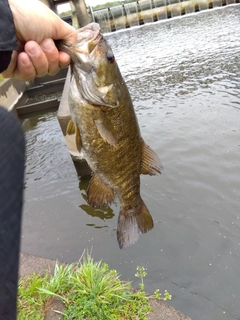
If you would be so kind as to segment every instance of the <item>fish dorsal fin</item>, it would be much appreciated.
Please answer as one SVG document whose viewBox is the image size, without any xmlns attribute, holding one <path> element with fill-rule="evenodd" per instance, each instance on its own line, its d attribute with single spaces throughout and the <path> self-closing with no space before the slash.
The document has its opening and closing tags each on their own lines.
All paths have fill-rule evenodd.
<svg viewBox="0 0 240 320">
<path fill-rule="evenodd" d="M 105 141 L 109 143 L 110 145 L 115 146 L 117 145 L 117 139 L 115 135 L 115 131 L 113 126 L 110 120 L 105 114 L 102 110 L 94 120 L 94 122 L 97 128 L 99 133 L 103 139 Z"/>
<path fill-rule="evenodd" d="M 80 131 L 78 127 L 79 126 L 74 127 L 76 128 L 76 143 L 77 149 L 80 153 L 81 151 L 81 138 Z"/>
<path fill-rule="evenodd" d="M 112 189 L 105 185 L 96 174 L 94 174 L 91 179 L 88 187 L 87 194 L 88 202 L 91 206 L 95 207 L 96 206 L 103 206 L 111 203 L 114 201 L 115 195 Z"/>
<path fill-rule="evenodd" d="M 67 127 L 66 132 L 68 135 L 73 135 L 75 132 L 75 125 L 73 121 L 71 119 L 68 123 Z"/>
<path fill-rule="evenodd" d="M 157 175 L 162 173 L 163 167 L 159 158 L 157 154 L 142 140 L 142 150 L 141 169 L 141 174 Z"/>
</svg>

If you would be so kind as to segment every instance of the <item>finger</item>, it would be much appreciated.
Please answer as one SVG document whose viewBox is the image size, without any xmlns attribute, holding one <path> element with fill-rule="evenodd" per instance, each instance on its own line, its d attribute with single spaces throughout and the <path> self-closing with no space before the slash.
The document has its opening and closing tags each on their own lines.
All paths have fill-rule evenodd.
<svg viewBox="0 0 240 320">
<path fill-rule="evenodd" d="M 36 75 L 37 77 L 41 77 L 45 76 L 48 72 L 48 69 L 49 67 L 47 58 L 45 54 L 38 43 L 34 41 L 28 41 L 25 45 L 25 51 L 28 55 L 36 71 Z"/>
<path fill-rule="evenodd" d="M 34 79 L 36 75 L 36 71 L 30 59 L 26 53 L 24 52 L 19 53 L 19 55 L 17 51 L 13 51 L 12 57 L 11 61 L 7 70 L 2 73 L 3 78 L 14 78 L 20 80 L 30 80 Z"/>
<path fill-rule="evenodd" d="M 60 69 L 59 64 L 59 52 L 54 43 L 52 39 L 44 39 L 40 44 L 40 46 L 46 57 L 48 61 L 48 74 L 53 76 L 54 75 L 58 73 Z"/>
<path fill-rule="evenodd" d="M 34 66 L 32 62 L 27 53 L 23 52 L 21 52 L 18 56 L 18 62 L 17 67 L 14 73 L 14 78 L 22 80 L 31 80 L 35 78 L 36 76 L 36 71 Z"/>
<path fill-rule="evenodd" d="M 65 68 L 69 65 L 71 61 L 70 57 L 67 53 L 60 51 L 59 54 L 59 64 L 60 68 Z"/>
</svg>

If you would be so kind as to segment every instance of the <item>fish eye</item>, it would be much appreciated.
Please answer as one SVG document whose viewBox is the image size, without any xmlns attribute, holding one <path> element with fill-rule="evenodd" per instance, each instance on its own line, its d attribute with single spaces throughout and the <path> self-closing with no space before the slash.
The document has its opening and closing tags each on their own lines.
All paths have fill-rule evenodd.
<svg viewBox="0 0 240 320">
<path fill-rule="evenodd" d="M 115 60 L 115 58 L 112 52 L 108 52 L 107 55 L 107 60 L 111 63 L 113 63 Z"/>
</svg>

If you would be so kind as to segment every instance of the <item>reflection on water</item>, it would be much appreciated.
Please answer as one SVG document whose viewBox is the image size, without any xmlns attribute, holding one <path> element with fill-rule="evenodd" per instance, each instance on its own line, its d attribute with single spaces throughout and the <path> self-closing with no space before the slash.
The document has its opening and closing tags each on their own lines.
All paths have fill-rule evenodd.
<svg viewBox="0 0 240 320">
<path fill-rule="evenodd" d="M 24 121 L 27 144 L 26 180 L 22 251 L 71 262 L 78 260 L 85 248 L 92 248 L 94 258 L 109 263 L 110 267 L 118 270 L 124 279 L 133 281 L 133 285 L 138 285 L 134 278 L 136 265 L 144 265 L 149 271 L 145 280 L 147 292 L 153 292 L 158 288 L 162 291 L 166 288 L 173 296 L 171 304 L 196 320 L 227 320 L 240 319 L 240 175 L 240 71 L 240 5 L 236 5 L 201 13 L 112 34 L 107 36 L 131 93 L 144 140 L 159 154 L 165 169 L 163 175 L 157 177 L 141 176 L 141 194 L 152 215 L 155 225 L 154 229 L 139 239 L 138 243 L 122 251 L 118 249 L 116 230 L 119 207 L 118 203 L 106 208 L 90 208 L 86 201 L 87 178 L 78 179 L 59 127 L 55 112 L 33 116 Z"/>
<path fill-rule="evenodd" d="M 83 205 L 78 206 L 83 210 L 89 215 L 93 217 L 97 217 L 101 219 L 101 220 L 110 219 L 114 217 L 113 211 L 112 209 L 108 207 L 99 209 L 97 208 L 92 208 L 91 206 L 83 204 Z"/>
</svg>

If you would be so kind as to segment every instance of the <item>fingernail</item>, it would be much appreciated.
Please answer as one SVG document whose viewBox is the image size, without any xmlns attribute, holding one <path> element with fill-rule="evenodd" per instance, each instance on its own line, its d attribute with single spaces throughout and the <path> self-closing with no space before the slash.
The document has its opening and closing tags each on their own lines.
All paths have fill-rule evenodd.
<svg viewBox="0 0 240 320">
<path fill-rule="evenodd" d="M 53 49 L 54 45 L 53 40 L 51 39 L 46 39 L 42 41 L 41 45 L 43 49 L 47 51 L 51 51 Z"/>
<path fill-rule="evenodd" d="M 40 50 L 39 47 L 35 46 L 33 46 L 28 49 L 28 53 L 33 56 L 36 56 L 40 54 Z"/>
</svg>

